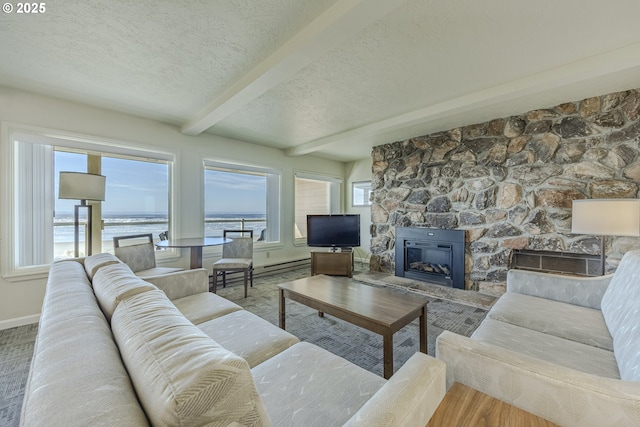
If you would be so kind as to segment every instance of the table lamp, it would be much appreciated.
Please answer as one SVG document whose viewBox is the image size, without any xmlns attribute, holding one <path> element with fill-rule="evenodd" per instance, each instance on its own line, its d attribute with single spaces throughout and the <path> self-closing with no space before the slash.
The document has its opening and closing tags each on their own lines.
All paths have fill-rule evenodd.
<svg viewBox="0 0 640 427">
<path fill-rule="evenodd" d="M 86 234 L 87 250 L 87 255 L 91 255 L 92 251 L 92 206 L 86 200 L 105 201 L 105 188 L 106 180 L 105 176 L 95 174 L 75 172 L 60 172 L 59 187 L 59 199 L 65 199 L 80 200 L 82 203 L 74 205 L 74 256 L 79 258 L 79 208 L 87 207 L 87 230 Z"/>
<path fill-rule="evenodd" d="M 573 200 L 572 209 L 572 223 L 571 232 L 578 234 L 601 235 L 601 249 L 600 272 L 602 276 L 605 272 L 605 236 L 640 236 L 640 200 L 636 199 L 585 199 L 581 200 Z"/>
</svg>

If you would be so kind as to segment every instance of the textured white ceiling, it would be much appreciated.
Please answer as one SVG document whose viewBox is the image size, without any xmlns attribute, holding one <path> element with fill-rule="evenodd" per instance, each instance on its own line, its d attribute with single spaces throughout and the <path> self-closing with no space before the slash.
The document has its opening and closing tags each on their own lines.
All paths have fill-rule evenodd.
<svg viewBox="0 0 640 427">
<path fill-rule="evenodd" d="M 155 1 L 59 0 L 47 4 L 46 13 L 35 15 L 1 14 L 0 19 L 0 84 L 161 120 L 180 126 L 184 133 L 193 135 L 204 131 L 285 149 L 292 155 L 309 153 L 345 161 L 368 157 L 373 145 L 553 105 L 557 103 L 640 86 L 640 3 L 636 0 L 611 0 L 604 2 L 541 0 L 530 2 L 502 0 L 247 0 Z"/>
</svg>

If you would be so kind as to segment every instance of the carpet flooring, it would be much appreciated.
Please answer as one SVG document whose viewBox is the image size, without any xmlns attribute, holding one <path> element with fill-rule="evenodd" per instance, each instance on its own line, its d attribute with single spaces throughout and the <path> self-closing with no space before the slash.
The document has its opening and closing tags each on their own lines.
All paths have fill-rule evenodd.
<svg viewBox="0 0 640 427">
<path fill-rule="evenodd" d="M 27 380 L 37 332 L 37 324 L 32 324 L 0 331 L 0 425 L 9 427 L 18 426 L 25 385 Z"/>
<path fill-rule="evenodd" d="M 319 318 L 317 311 L 296 302 L 286 300 L 287 330 L 301 340 L 313 343 L 366 369 L 381 376 L 383 371 L 382 354 L 382 336 L 328 315 Z M 428 296 L 421 292 L 429 299 L 427 318 L 428 344 L 428 354 L 435 355 L 435 342 L 437 337 L 444 329 L 469 337 L 486 316 L 486 309 Z M 278 284 L 309 276 L 306 269 L 271 277 L 266 277 L 249 289 L 249 298 L 243 299 L 243 287 L 239 284 L 218 290 L 218 294 L 240 305 L 245 309 L 278 326 Z M 394 334 L 394 372 L 402 366 L 410 356 L 419 350 L 418 321 L 416 320 Z M 398 292 L 408 294 L 417 293 L 410 289 L 394 288 Z M 381 286 L 365 280 L 362 286 Z M 358 273 L 353 278 L 358 281 Z"/>
<path fill-rule="evenodd" d="M 327 315 L 320 319 L 316 311 L 295 302 L 287 301 L 287 330 L 302 340 L 316 344 L 378 375 L 382 375 L 382 340 L 381 336 Z M 0 427 L 13 427 L 18 426 L 25 385 L 27 380 L 37 331 L 37 323 L 0 331 Z M 309 268 L 303 268 L 280 274 L 256 278 L 247 298 L 243 298 L 243 285 L 237 282 L 218 290 L 218 294 L 233 301 L 274 324 L 278 325 L 277 284 L 309 276 Z M 428 354 L 435 355 L 435 338 L 445 329 L 468 337 L 478 327 L 488 310 L 472 305 L 428 296 Z M 419 346 L 417 320 L 394 334 L 394 370 L 399 369 L 409 357 L 417 351 Z M 361 280 L 373 286 L 383 286 L 372 282 L 364 274 Z M 410 293 L 416 291 L 409 289 L 397 289 L 398 292 Z M 359 279 L 357 273 L 353 279 Z"/>
</svg>

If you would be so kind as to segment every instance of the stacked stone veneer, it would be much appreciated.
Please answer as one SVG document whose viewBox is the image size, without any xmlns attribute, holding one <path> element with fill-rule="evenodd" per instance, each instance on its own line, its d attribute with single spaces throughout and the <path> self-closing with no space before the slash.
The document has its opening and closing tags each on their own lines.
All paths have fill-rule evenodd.
<svg viewBox="0 0 640 427">
<path fill-rule="evenodd" d="M 570 233 L 572 200 L 588 198 L 637 198 L 640 186 L 640 90 L 632 90 L 568 103 L 523 114 L 375 147 L 373 151 L 371 227 L 371 270 L 394 272 L 395 226 L 410 226 L 466 230 L 466 288 L 495 293 L 503 292 L 512 249 L 525 249 L 600 254 L 600 240 L 598 236 L 574 235 Z M 628 238 L 607 238 L 608 271 L 615 269 L 616 263 L 625 251 L 640 246 L 640 239 Z"/>
</svg>

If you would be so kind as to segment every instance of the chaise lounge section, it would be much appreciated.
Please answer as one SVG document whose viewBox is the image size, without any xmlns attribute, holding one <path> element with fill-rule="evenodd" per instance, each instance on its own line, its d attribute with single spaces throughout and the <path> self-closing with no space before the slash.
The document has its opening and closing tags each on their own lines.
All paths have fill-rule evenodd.
<svg viewBox="0 0 640 427">
<path fill-rule="evenodd" d="M 219 296 L 208 292 L 208 272 L 204 269 L 190 270 L 141 279 L 110 254 L 97 254 L 86 258 L 55 262 L 51 268 L 30 373 L 25 392 L 21 421 L 22 426 L 150 425 L 213 426 L 239 425 L 256 426 L 305 426 L 321 421 L 322 425 L 375 426 L 425 426 L 445 394 L 445 367 L 441 361 L 418 352 L 388 381 L 312 344 L 301 342 L 294 336 Z"/>
<path fill-rule="evenodd" d="M 483 322 L 469 339 L 446 331 L 437 338 L 436 355 L 447 364 L 447 386 L 459 382 L 561 425 L 570 426 L 640 425 L 640 311 L 640 251 L 631 251 L 625 254 L 614 274 L 592 278 L 582 278 L 510 269 L 507 280 L 507 291 L 494 305 Z"/>
</svg>

